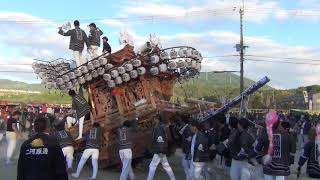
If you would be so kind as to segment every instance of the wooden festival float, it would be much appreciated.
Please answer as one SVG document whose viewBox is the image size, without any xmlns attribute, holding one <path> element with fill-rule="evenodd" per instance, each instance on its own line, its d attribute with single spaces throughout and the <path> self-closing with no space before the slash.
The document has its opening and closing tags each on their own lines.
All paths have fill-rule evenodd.
<svg viewBox="0 0 320 180">
<path fill-rule="evenodd" d="M 138 128 L 134 143 L 133 152 L 134 158 L 141 158 L 151 153 L 151 140 L 153 124 L 153 116 L 158 112 L 164 113 L 168 126 L 174 122 L 178 113 L 193 112 L 199 112 L 199 109 L 214 109 L 213 104 L 206 102 L 200 103 L 196 100 L 189 100 L 183 105 L 171 103 L 169 101 L 173 94 L 174 85 L 178 82 L 182 83 L 198 75 L 201 68 L 202 57 L 199 51 L 191 47 L 183 46 L 160 49 L 157 45 L 153 46 L 151 42 L 147 42 L 142 50 L 138 53 L 134 52 L 134 47 L 128 44 L 122 49 L 112 54 L 104 54 L 78 67 L 72 68 L 70 62 L 60 59 L 50 62 L 37 61 L 32 65 L 35 72 L 41 79 L 48 89 L 51 89 L 64 91 L 72 89 L 77 89 L 81 86 L 88 90 L 89 101 L 92 109 L 91 121 L 86 121 L 84 127 L 84 132 L 88 130 L 93 122 L 99 122 L 104 129 L 104 145 L 101 151 L 100 159 L 104 166 L 114 165 L 120 162 L 118 155 L 118 151 L 116 137 L 116 129 L 126 120 L 132 120 L 138 117 Z M 77 137 L 77 127 L 69 129 L 73 136 Z M 172 132 L 167 128 L 170 141 L 172 142 Z M 76 143 L 80 149 L 83 145 L 83 140 Z"/>
</svg>

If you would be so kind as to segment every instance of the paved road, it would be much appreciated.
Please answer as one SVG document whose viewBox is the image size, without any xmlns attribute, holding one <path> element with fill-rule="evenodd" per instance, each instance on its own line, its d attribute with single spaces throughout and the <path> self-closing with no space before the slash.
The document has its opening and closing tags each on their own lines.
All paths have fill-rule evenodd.
<svg viewBox="0 0 320 180">
<path fill-rule="evenodd" d="M 19 140 L 17 144 L 18 144 L 14 157 L 14 163 L 11 165 L 7 166 L 5 163 L 5 150 L 6 144 L 5 140 L 1 140 L 3 141 L 0 141 L 0 180 L 15 180 L 16 178 L 16 174 L 18 154 L 19 147 L 22 143 L 24 141 L 20 140 Z M 105 169 L 99 170 L 97 180 L 114 180 L 119 179 L 120 173 L 120 168 L 115 168 L 111 169 Z M 150 160 L 146 160 L 145 162 L 139 165 L 138 166 L 134 171 L 136 175 L 138 180 L 140 180 L 147 179 L 148 167 Z M 183 172 L 179 164 L 178 165 L 180 156 L 174 156 L 169 158 L 169 162 L 172 163 L 173 170 L 175 174 L 177 179 L 184 179 Z M 91 175 L 92 170 L 91 169 L 91 162 L 89 159 L 87 165 L 82 171 L 80 180 L 87 180 Z M 159 168 L 155 176 L 155 180 L 161 180 L 168 179 L 166 174 L 164 170 L 159 166 Z M 76 168 L 76 163 L 74 163 L 74 168 Z M 73 178 L 72 179 L 70 175 L 70 179 L 72 180 Z"/>
<path fill-rule="evenodd" d="M 14 160 L 14 164 L 9 166 L 5 165 L 4 160 L 5 147 L 6 145 L 5 140 L 0 141 L 0 180 L 16 180 L 16 170 L 18 154 L 18 148 L 15 154 Z M 178 150 L 175 156 L 169 157 L 169 162 L 171 165 L 176 176 L 177 180 L 184 180 L 184 174 L 180 164 L 181 155 Z M 120 174 L 120 168 L 114 168 L 112 169 L 107 169 L 99 170 L 98 176 L 97 180 L 115 180 L 119 178 Z M 150 160 L 146 160 L 145 162 L 140 164 L 134 171 L 136 175 L 138 180 L 143 180 L 147 178 L 148 167 Z M 90 161 L 87 166 L 83 169 L 80 180 L 86 180 L 90 177 L 91 169 Z M 159 167 L 156 173 L 155 180 L 164 180 L 168 178 L 164 170 L 159 166 Z M 286 179 L 290 180 L 296 180 L 296 174 L 291 174 L 291 176 Z M 293 173 L 295 172 L 296 166 L 291 169 Z M 18 147 L 22 144 L 22 139 L 18 143 Z M 300 180 L 306 180 L 309 178 L 304 177 Z M 261 174 L 260 178 L 263 179 Z M 223 180 L 228 178 L 224 177 Z M 74 178 L 70 178 L 71 180 Z"/>
</svg>

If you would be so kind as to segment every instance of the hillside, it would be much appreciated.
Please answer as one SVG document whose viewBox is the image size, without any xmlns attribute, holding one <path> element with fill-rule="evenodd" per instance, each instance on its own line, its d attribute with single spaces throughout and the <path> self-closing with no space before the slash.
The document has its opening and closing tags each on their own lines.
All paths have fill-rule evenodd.
<svg viewBox="0 0 320 180">
<path fill-rule="evenodd" d="M 201 73 L 198 77 L 182 84 L 177 83 L 174 90 L 175 98 L 183 99 L 184 97 L 203 98 L 209 100 L 218 102 L 221 97 L 233 98 L 239 94 L 239 84 L 240 78 L 238 75 L 231 73 Z M 43 93 L 39 94 L 0 96 L 0 100 L 12 101 L 17 102 L 21 102 L 19 101 L 30 103 L 30 102 L 43 103 L 70 103 L 70 98 L 65 94 L 54 92 L 49 93 L 42 84 L 29 84 L 22 82 L 0 79 L 0 89 L 7 89 L 36 91 L 40 91 Z M 245 79 L 245 87 L 249 86 L 255 82 L 249 79 Z M 267 86 L 263 89 L 272 89 L 271 87 Z"/>
<path fill-rule="evenodd" d="M 239 95 L 239 76 L 232 73 L 201 73 L 198 77 L 182 84 L 177 83 L 174 89 L 174 95 L 171 100 L 174 101 L 184 101 L 186 97 L 198 98 L 204 98 L 205 100 L 218 103 L 218 107 L 224 100 L 230 100 Z M 20 102 L 29 103 L 38 103 L 61 104 L 68 104 L 72 101 L 66 93 L 47 91 L 42 84 L 30 84 L 7 80 L 0 80 L 0 89 L 26 90 L 33 91 L 40 91 L 42 94 L 21 94 L 17 95 L 4 92 L 0 93 L 0 101 Z M 302 95 L 302 91 L 306 90 L 311 94 L 320 92 L 320 86 L 316 85 L 285 90 L 278 90 L 266 85 L 250 97 L 249 106 L 251 108 L 268 108 L 266 107 L 284 109 L 295 108 L 282 105 L 282 102 L 285 97 L 297 95 Z M 248 87 L 255 82 L 249 79 L 245 79 L 245 87 Z"/>
<path fill-rule="evenodd" d="M 29 91 L 46 91 L 44 85 L 40 84 L 30 84 L 22 82 L 17 81 L 13 81 L 5 79 L 0 79 L 0 89 L 20 90 Z"/>
<path fill-rule="evenodd" d="M 71 101 L 71 99 L 67 94 L 63 93 L 57 91 L 57 92 L 47 90 L 43 84 L 30 84 L 23 82 L 7 80 L 8 79 L 0 79 L 0 89 L 16 90 L 27 91 L 40 91 L 40 94 L 36 94 L 23 92 L 24 93 L 6 92 L 1 92 L 0 95 L 0 101 L 18 102 L 29 103 L 41 103 L 60 104 L 69 104 Z"/>
<path fill-rule="evenodd" d="M 198 98 L 204 98 L 208 100 L 213 99 L 205 97 L 216 97 L 215 101 L 223 97 L 230 99 L 238 95 L 240 90 L 240 78 L 238 75 L 231 73 L 214 73 L 201 73 L 199 77 L 182 84 L 177 83 L 175 89 L 175 95 L 180 96 L 184 96 Z M 244 78 L 245 88 L 253 84 L 255 82 L 251 80 L 246 78 Z M 271 87 L 267 85 L 261 89 L 265 90 L 269 90 L 274 89 Z"/>
<path fill-rule="evenodd" d="M 198 87 L 202 87 L 205 89 L 218 88 L 222 88 L 222 89 L 226 87 L 233 89 L 239 88 L 240 84 L 239 82 L 241 78 L 237 75 L 232 73 L 214 73 L 210 72 L 212 73 L 202 73 L 196 78 L 192 80 L 191 80 L 186 84 L 194 83 L 194 85 Z M 0 89 L 20 90 L 31 91 L 47 91 L 43 84 L 30 84 L 23 82 L 7 80 L 8 79 L 0 79 Z M 249 79 L 245 78 L 244 83 L 245 81 L 245 87 L 250 86 L 250 85 L 255 82 Z M 180 84 L 179 83 L 175 86 L 179 88 Z"/>
</svg>

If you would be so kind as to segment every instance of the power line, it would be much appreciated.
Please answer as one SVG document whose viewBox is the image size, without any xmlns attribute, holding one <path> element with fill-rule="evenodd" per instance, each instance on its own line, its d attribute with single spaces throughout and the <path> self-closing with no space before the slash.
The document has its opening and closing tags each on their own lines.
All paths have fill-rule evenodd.
<svg viewBox="0 0 320 180">
<path fill-rule="evenodd" d="M 302 62 L 286 61 L 275 60 L 257 59 L 249 58 L 245 58 L 245 61 L 264 62 L 275 63 L 294 64 L 299 65 L 320 65 L 320 63 L 314 63 Z M 214 61 L 226 61 L 239 62 L 233 59 L 222 59 L 206 58 L 208 59 L 212 59 Z M 282 58 L 278 58 L 276 59 L 280 59 Z"/>
<path fill-rule="evenodd" d="M 247 6 L 245 7 L 246 11 L 247 9 L 266 10 L 270 10 L 279 11 L 283 10 L 290 11 L 305 11 L 316 12 L 320 12 L 320 9 L 296 9 L 291 8 L 287 9 L 281 9 L 279 6 L 278 8 L 272 7 L 265 7 L 251 6 Z"/>
<path fill-rule="evenodd" d="M 258 59 L 253 59 L 247 58 L 244 60 L 248 61 L 263 62 L 279 63 L 289 64 L 304 65 L 320 65 L 320 64 L 316 63 L 305 63 L 301 62 L 285 61 L 270 60 Z"/>
<path fill-rule="evenodd" d="M 316 63 L 301 62 L 291 61 L 280 61 L 281 59 L 286 60 L 292 60 L 305 61 L 309 61 L 320 62 L 320 59 L 312 59 L 304 58 L 286 57 L 275 56 L 259 55 L 255 55 L 249 54 L 251 55 L 245 55 L 245 59 L 246 61 L 265 62 L 269 62 L 295 64 L 317 65 L 320 65 L 320 64 Z M 204 56 L 203 58 L 210 60 L 219 61 L 230 61 L 239 62 L 234 60 L 236 59 L 218 59 L 216 58 L 223 57 L 239 57 L 239 55 L 217 55 L 215 56 Z M 33 64 L 0 64 L 0 66 L 30 66 Z M 1 72 L 21 72 L 23 73 L 25 71 L 0 71 Z M 266 59 L 256 59 L 258 58 L 268 58 Z M 29 71 L 27 72 L 24 73 L 34 73 Z M 273 59 L 280 59 L 278 60 L 271 60 Z M 254 57 L 252 58 L 246 58 L 248 57 Z"/>
<path fill-rule="evenodd" d="M 309 61 L 320 62 L 320 59 L 314 59 L 304 58 L 288 57 L 275 56 L 259 55 L 255 55 L 249 54 L 251 55 L 245 55 L 245 57 L 252 57 L 260 58 L 277 59 L 291 60 L 304 61 Z M 210 56 L 204 57 L 202 58 L 217 60 L 217 61 L 221 61 L 221 59 L 216 59 L 213 58 L 220 57 L 236 57 L 240 55 L 221 55 L 219 56 Z M 232 59 L 222 59 L 223 60 L 234 60 Z M 292 62 L 295 63 L 297 62 Z M 245 58 L 247 59 L 249 58 Z"/>
<path fill-rule="evenodd" d="M 0 66 L 30 66 L 33 64 L 0 64 Z"/>
<path fill-rule="evenodd" d="M 204 73 L 212 73 L 210 72 L 215 73 L 237 73 L 241 71 L 229 70 L 231 71 L 209 71 Z"/>
<path fill-rule="evenodd" d="M 231 13 L 231 14 L 235 13 L 238 8 L 236 7 L 229 7 L 231 8 L 210 9 L 194 11 L 189 11 L 182 13 L 179 15 L 155 15 L 145 16 L 129 17 L 107 18 L 102 18 L 84 19 L 80 19 L 78 20 L 82 22 L 99 21 L 117 20 L 128 21 L 126 20 L 135 21 L 143 21 L 163 19 L 180 18 L 194 16 L 198 16 L 211 14 L 216 15 L 221 15 Z M 273 12 L 286 14 L 290 15 L 301 16 L 320 16 L 320 10 L 312 10 L 290 9 L 283 9 L 264 8 L 250 7 L 246 7 L 245 10 L 249 12 L 255 12 L 268 13 Z M 74 19 L 63 19 L 59 20 L 0 20 L 0 23 L 4 24 L 8 24 L 12 23 L 17 24 L 24 24 L 49 23 L 60 22 L 73 21 Z"/>
<path fill-rule="evenodd" d="M 318 9 L 288 9 L 274 8 L 262 7 L 264 8 L 254 7 L 246 7 L 245 9 L 246 11 L 250 11 L 267 12 L 281 12 L 289 14 L 295 14 L 299 15 L 310 14 L 308 15 L 316 14 L 320 14 L 320 10 Z"/>
<path fill-rule="evenodd" d="M 207 10 L 191 11 L 183 13 L 179 15 L 159 15 L 141 16 L 133 17 L 105 18 L 84 19 L 79 19 L 79 21 L 83 22 L 98 21 L 102 21 L 119 20 L 126 21 L 128 20 L 133 21 L 138 20 L 136 21 L 150 20 L 165 19 L 176 18 L 180 18 L 194 16 L 198 16 L 210 14 L 217 15 L 221 15 L 229 13 L 234 13 L 234 8 L 226 8 L 222 9 L 215 9 Z M 63 20 L 0 20 L 0 23 L 8 23 L 8 24 L 12 23 L 17 24 L 21 23 L 22 24 L 48 23 L 61 22 L 72 21 L 75 19 L 65 19 Z"/>
<path fill-rule="evenodd" d="M 202 58 L 205 58 L 210 59 L 220 57 L 235 57 L 240 55 L 218 55 L 216 56 L 207 56 Z"/>
<path fill-rule="evenodd" d="M 280 59 L 285 59 L 292 60 L 307 61 L 320 61 L 320 59 L 313 59 L 303 58 L 287 57 L 272 56 L 260 55 L 247 55 L 245 56 L 252 57 L 260 57 L 265 58 Z"/>
<path fill-rule="evenodd" d="M 245 9 L 246 11 L 250 11 L 265 12 L 282 12 L 288 14 L 295 14 L 299 15 L 310 14 L 308 15 L 316 14 L 316 15 L 320 14 L 320 10 L 314 9 L 282 9 L 266 8 L 260 8 L 254 7 L 250 7 Z"/>
<path fill-rule="evenodd" d="M 33 73 L 35 72 L 27 71 L 13 71 L 7 70 L 9 71 L 0 71 L 0 73 Z"/>
<path fill-rule="evenodd" d="M 316 63 L 307 63 L 301 62 L 285 61 L 272 60 L 258 59 L 245 58 L 245 61 L 254 62 L 259 62 L 276 63 L 286 64 L 301 65 L 314 65 L 319 66 L 320 64 Z M 1 71 L 0 69 L 0 73 L 28 73 L 32 74 L 35 72 L 27 71 L 17 71 L 11 70 Z M 232 60 L 234 62 L 238 62 L 231 59 L 212 59 L 215 61 L 225 61 Z M 233 72 L 240 72 L 238 71 L 212 71 L 216 73 Z M 207 58 L 210 59 L 212 58 Z"/>
</svg>

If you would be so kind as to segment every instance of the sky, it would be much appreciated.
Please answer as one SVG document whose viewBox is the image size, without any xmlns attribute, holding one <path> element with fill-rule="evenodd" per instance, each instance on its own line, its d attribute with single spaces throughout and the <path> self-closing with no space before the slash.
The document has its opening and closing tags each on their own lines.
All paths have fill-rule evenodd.
<svg viewBox="0 0 320 180">
<path fill-rule="evenodd" d="M 134 47 L 141 47 L 148 39 L 150 34 L 156 35 L 159 39 L 163 48 L 173 46 L 187 45 L 198 49 L 205 58 L 202 65 L 202 71 L 239 71 L 240 66 L 238 54 L 234 46 L 239 43 L 240 37 L 239 11 L 242 6 L 241 0 L 177 0 L 173 1 L 165 0 L 124 0 L 120 1 L 108 0 L 85 1 L 65 0 L 46 1 L 34 0 L 23 1 L 13 0 L 0 0 L 0 79 L 8 79 L 33 83 L 41 82 L 33 72 L 30 64 L 36 59 L 50 61 L 60 57 L 71 59 L 73 54 L 68 48 L 69 38 L 57 35 L 58 27 L 65 23 L 78 19 L 83 29 L 88 32 L 87 24 L 95 22 L 108 38 L 114 51 L 121 49 L 123 45 L 119 44 L 119 31 L 127 31 L 133 38 Z M 287 89 L 316 84 L 320 84 L 320 47 L 319 43 L 320 15 L 320 0 L 244 0 L 244 44 L 249 47 L 245 51 L 244 76 L 257 81 L 264 76 L 268 76 L 271 80 L 270 85 L 276 88 Z"/>
</svg>

